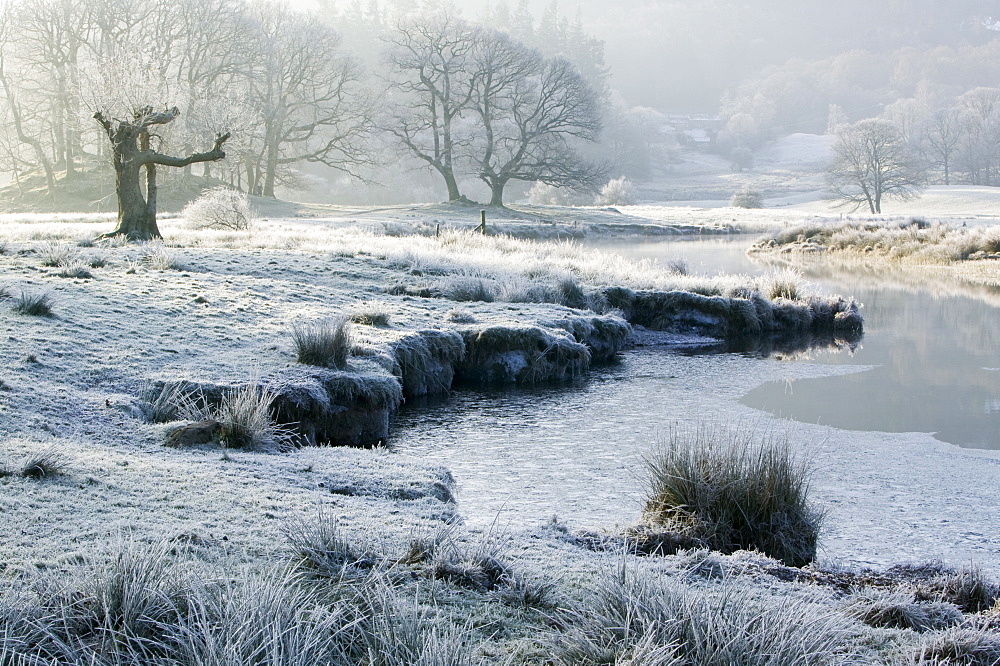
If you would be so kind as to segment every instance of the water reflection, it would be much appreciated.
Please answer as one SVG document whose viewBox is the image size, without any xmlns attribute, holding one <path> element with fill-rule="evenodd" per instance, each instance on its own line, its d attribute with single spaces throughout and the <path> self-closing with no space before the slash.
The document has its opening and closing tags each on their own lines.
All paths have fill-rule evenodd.
<svg viewBox="0 0 1000 666">
<path fill-rule="evenodd" d="M 1000 393 L 1000 374 L 989 370 L 1000 358 L 1000 310 L 990 303 L 999 293 L 969 295 L 958 293 L 937 294 L 932 286 L 901 285 L 888 276 L 880 276 L 862 271 L 854 273 L 816 268 L 806 274 L 825 287 L 854 295 L 865 304 L 866 334 L 864 346 L 852 359 L 829 357 L 825 363 L 846 362 L 880 366 L 858 375 L 800 380 L 790 387 L 769 383 L 748 392 L 743 404 L 801 421 L 816 422 L 850 430 L 911 431 L 933 433 L 938 439 L 964 447 L 1000 449 L 1000 413 L 993 407 Z"/>
<path fill-rule="evenodd" d="M 785 382 L 769 382 L 750 391 L 741 401 L 749 406 L 802 422 L 819 423 L 847 430 L 934 433 L 938 439 L 965 447 L 1000 449 L 1000 372 L 989 369 L 1000 365 L 1000 289 L 960 284 L 911 271 L 818 263 L 803 266 L 805 277 L 826 293 L 839 293 L 855 297 L 864 304 L 865 337 L 862 345 L 839 345 L 847 354 L 824 354 L 810 360 L 821 363 L 878 366 L 862 373 Z M 755 273 L 769 268 L 746 257 L 743 250 L 753 242 L 746 238 L 710 238 L 683 242 L 627 243 L 603 243 L 601 247 L 637 258 L 655 258 L 664 262 L 685 259 L 692 271 Z M 726 351 L 749 351 L 729 346 Z"/>
</svg>

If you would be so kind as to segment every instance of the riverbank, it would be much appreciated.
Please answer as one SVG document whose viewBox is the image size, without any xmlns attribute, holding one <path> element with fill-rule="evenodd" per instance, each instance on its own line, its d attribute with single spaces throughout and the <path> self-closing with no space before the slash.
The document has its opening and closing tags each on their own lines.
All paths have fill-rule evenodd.
<svg viewBox="0 0 1000 666">
<path fill-rule="evenodd" d="M 287 487 L 288 461 L 265 453 L 230 451 L 228 458 L 246 456 L 253 471 L 222 473 L 241 466 L 218 460 L 211 431 L 173 439 L 181 450 L 161 446 L 186 413 L 177 403 L 167 417 L 150 416 L 161 402 L 197 401 L 203 415 L 246 386 L 256 387 L 282 418 L 288 444 L 326 443 L 374 446 L 386 442 L 390 420 L 403 399 L 448 391 L 456 383 L 523 385 L 576 379 L 623 348 L 631 328 L 615 305 L 641 313 L 643 326 L 722 338 L 785 335 L 810 341 L 815 334 L 852 337 L 860 334 L 860 316 L 850 300 L 812 297 L 784 272 L 760 278 L 688 276 L 648 262 L 635 263 L 568 245 L 551 245 L 458 232 L 432 237 L 397 238 L 318 224 L 276 224 L 251 234 L 193 231 L 178 220 L 163 220 L 165 244 L 89 246 L 102 224 L 28 221 L 3 227 L 4 333 L 11 342 L 3 348 L 2 433 L 10 462 L 51 446 L 63 451 L 80 489 L 68 503 L 57 485 L 37 509 L 11 512 L 11 520 L 26 530 L 47 514 L 45 535 L 15 540 L 2 549 L 10 565 L 60 557 L 64 541 L 92 542 L 109 519 L 101 504 L 119 492 L 128 509 L 109 521 L 112 530 L 141 520 L 143 534 L 195 529 L 214 533 L 217 525 L 243 526 L 248 540 L 258 542 L 262 526 L 243 505 L 221 502 L 206 520 L 200 486 L 215 477 L 213 496 L 237 496 L 244 477 L 258 475 L 287 498 L 255 504 L 302 506 L 314 485 L 297 480 Z M 292 329 L 296 323 L 324 321 L 344 314 L 355 317 L 353 350 L 344 369 L 297 364 Z M 435 484 L 437 471 L 389 466 L 396 486 L 411 474 L 421 487 Z M 52 312 L 42 317 L 16 313 L 18 300 L 43 296 Z M 357 472 L 337 484 L 361 487 L 373 485 L 363 463 L 341 465 Z M 326 455 L 353 461 L 363 453 L 332 450 Z M 187 481 L 186 463 L 200 471 Z M 151 468 L 166 478 L 147 478 Z M 430 513 L 441 513 L 432 497 Z"/>
<path fill-rule="evenodd" d="M 72 243 L 99 230 L 93 224 L 5 227 L 3 333 L 0 439 L 3 446 L 3 515 L 9 527 L 0 546 L 5 582 L 2 627 L 45 628 L 67 601 L 88 640 L 129 637 L 121 622 L 143 629 L 143 613 L 184 639 L 185 650 L 208 651 L 243 639 L 227 628 L 251 617 L 242 650 L 290 636 L 289 651 L 315 663 L 334 662 L 346 635 L 380 657 L 371 663 L 417 663 L 447 652 L 458 663 L 603 663 L 601 654 L 662 664 L 684 634 L 618 634 L 599 615 L 613 613 L 615 598 L 646 605 L 645 590 L 668 585 L 666 612 L 717 628 L 723 600 L 737 594 L 748 617 L 757 612 L 768 628 L 787 626 L 782 617 L 814 617 L 831 630 L 817 633 L 816 660 L 790 663 L 907 663 L 928 644 L 990 646 L 989 617 L 920 601 L 911 580 L 881 589 L 917 615 L 933 614 L 934 626 L 922 634 L 894 626 L 874 628 L 857 618 L 858 595 L 813 582 L 758 556 L 696 553 L 670 558 L 642 558 L 593 550 L 587 539 L 560 523 L 466 532 L 460 526 L 462 505 L 449 470 L 429 461 L 402 461 L 388 449 L 308 446 L 277 453 L 196 445 L 174 450 L 163 445 L 173 424 L 150 423 L 142 396 L 173 381 L 201 389 L 201 396 L 249 385 L 268 387 L 300 407 L 304 396 L 326 410 L 311 435 L 348 406 L 332 398 L 348 376 L 385 386 L 377 406 L 465 382 L 517 385 L 578 377 L 622 348 L 629 325 L 610 307 L 628 305 L 625 315 L 654 328 L 680 329 L 681 338 L 740 337 L 747 325 L 780 327 L 786 315 L 792 329 L 850 337 L 858 332 L 849 300 L 814 298 L 791 276 L 705 278 L 563 246 L 540 245 L 450 232 L 435 238 L 401 238 L 329 228 L 317 221 L 287 221 L 251 235 L 187 230 L 180 221 L 164 221 L 165 245 L 84 247 Z M 344 369 L 311 369 L 296 363 L 291 324 L 325 320 L 342 313 L 356 317 L 354 353 Z M 717 630 L 719 650 L 739 637 L 750 652 L 767 653 L 767 644 L 801 645 L 802 635 L 733 622 Z M 121 580 L 150 602 L 132 617 L 105 603 Z M 13 309 L 21 294 L 49 293 L 51 316 L 18 315 Z M 41 451 L 60 464 L 42 479 L 20 473 L 22 463 Z M 152 576 L 116 578 L 116 562 Z M 621 561 L 637 586 L 615 587 Z M 264 575 L 295 564 L 303 578 Z M 205 608 L 202 622 L 169 608 Z M 103 656 L 133 644 L 109 639 Z M 35 596 L 35 590 L 67 589 L 65 596 Z M 30 635 L 22 642 L 37 652 L 43 640 Z M 17 635 L 8 630 L 3 639 L 20 651 Z M 84 661 L 89 647 L 70 645 Z M 701 658 L 687 647 L 686 663 Z"/>
<path fill-rule="evenodd" d="M 989 287 L 1000 287 L 1000 230 L 994 225 L 970 226 L 938 221 L 932 223 L 916 217 L 904 220 L 870 220 L 803 224 L 790 227 L 755 243 L 749 252 L 767 259 L 773 257 L 780 261 L 810 262 L 821 256 L 827 261 L 885 268 L 906 267 L 929 273 L 933 280 L 956 280 Z"/>
</svg>

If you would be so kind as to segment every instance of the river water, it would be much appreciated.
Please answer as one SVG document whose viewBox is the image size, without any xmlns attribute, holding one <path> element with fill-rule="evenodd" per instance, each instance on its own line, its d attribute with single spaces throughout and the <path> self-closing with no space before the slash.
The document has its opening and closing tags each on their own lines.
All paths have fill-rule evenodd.
<svg viewBox="0 0 1000 666">
<path fill-rule="evenodd" d="M 818 292 L 852 295 L 864 305 L 866 336 L 854 350 L 821 350 L 784 358 L 735 353 L 695 353 L 659 348 L 637 348 L 624 353 L 616 363 L 595 369 L 579 385 L 502 391 L 459 389 L 446 399 L 404 407 L 395 425 L 392 446 L 400 455 L 447 466 L 457 479 L 460 511 L 471 524 L 503 523 L 517 525 L 543 521 L 554 516 L 578 525 L 611 527 L 636 521 L 643 505 L 643 461 L 671 427 L 708 421 L 786 431 L 810 441 L 822 464 L 832 468 L 820 475 L 819 491 L 832 506 L 843 502 L 846 514 L 856 515 L 855 500 L 876 513 L 858 517 L 855 532 L 870 524 L 871 539 L 893 540 L 880 510 L 907 516 L 920 501 L 906 499 L 912 481 L 895 477 L 944 469 L 931 455 L 956 466 L 952 476 L 974 469 L 995 486 L 999 457 L 985 451 L 972 457 L 972 449 L 1000 450 L 1000 290 L 921 284 L 911 275 L 818 265 L 803 274 Z M 636 258 L 685 261 L 691 273 L 757 273 L 772 269 L 749 260 L 744 252 L 753 240 L 742 237 L 601 244 L 600 248 Z M 886 559 L 925 554 L 946 559 L 952 547 L 964 557 L 996 552 L 971 528 L 959 527 L 936 548 L 931 542 L 940 529 L 937 525 L 915 546 L 899 535 L 898 544 L 883 548 Z M 909 441 L 919 441 L 920 460 L 879 477 L 868 460 L 903 454 Z M 846 527 L 843 534 L 830 537 L 834 557 L 846 556 L 836 547 L 858 549 Z M 930 519 L 920 513 L 906 529 L 916 535 Z M 981 498 L 968 498 L 969 522 L 974 522 Z M 930 435 L 947 445 L 927 448 Z M 948 501 L 949 487 L 941 485 L 942 501 Z M 853 560 L 868 563 L 883 561 L 856 556 Z M 885 490 L 901 484 L 903 495 Z M 927 433 L 893 437 L 882 433 Z M 850 442 L 850 448 L 829 442 Z"/>
</svg>

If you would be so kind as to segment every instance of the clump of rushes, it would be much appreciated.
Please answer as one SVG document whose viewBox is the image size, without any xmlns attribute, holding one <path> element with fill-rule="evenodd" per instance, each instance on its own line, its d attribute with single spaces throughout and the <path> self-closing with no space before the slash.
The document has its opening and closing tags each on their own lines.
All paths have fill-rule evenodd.
<svg viewBox="0 0 1000 666">
<path fill-rule="evenodd" d="M 286 447 L 291 436 L 287 429 L 276 423 L 271 413 L 271 406 L 277 395 L 271 390 L 252 383 L 242 387 L 234 389 L 225 394 L 215 413 L 215 419 L 219 424 L 219 440 L 225 447 L 255 450 L 278 450 Z"/>
<path fill-rule="evenodd" d="M 779 439 L 767 434 L 759 435 L 751 428 L 740 427 L 730 431 L 707 425 L 688 430 L 673 429 L 666 443 L 647 459 L 649 493 L 644 516 L 651 524 L 691 535 L 712 549 L 727 553 L 743 549 L 756 549 L 791 566 L 802 566 L 815 559 L 817 538 L 823 514 L 812 506 L 807 497 L 811 472 L 807 463 L 793 455 L 786 439 Z"/>
<path fill-rule="evenodd" d="M 14 299 L 13 311 L 19 314 L 30 316 L 37 316 L 44 317 L 51 316 L 52 313 L 50 293 L 46 292 L 30 293 L 23 290 L 18 297 Z"/>
<path fill-rule="evenodd" d="M 292 335 L 299 363 L 324 367 L 345 368 L 353 345 L 350 319 L 343 315 L 331 319 L 307 323 L 298 323 L 293 326 Z"/>
</svg>

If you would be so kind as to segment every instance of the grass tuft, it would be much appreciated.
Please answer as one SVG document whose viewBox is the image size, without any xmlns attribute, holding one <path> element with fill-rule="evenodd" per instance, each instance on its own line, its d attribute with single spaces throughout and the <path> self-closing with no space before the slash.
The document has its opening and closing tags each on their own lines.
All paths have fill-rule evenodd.
<svg viewBox="0 0 1000 666">
<path fill-rule="evenodd" d="M 225 447 L 254 450 L 279 450 L 288 447 L 291 436 L 289 431 L 275 422 L 271 412 L 271 406 L 277 395 L 272 389 L 254 384 L 249 384 L 226 392 L 216 410 L 215 419 L 219 424 L 219 440 Z"/>
<path fill-rule="evenodd" d="M 452 323 L 461 324 L 470 324 L 477 323 L 477 319 L 470 311 L 459 309 L 451 309 L 446 314 L 446 320 Z"/>
<path fill-rule="evenodd" d="M 470 543 L 453 537 L 452 531 L 436 547 L 432 564 L 432 573 L 435 578 L 446 580 L 455 585 L 480 592 L 486 592 L 496 590 L 506 586 L 512 579 L 512 571 L 506 560 L 509 543 L 508 539 L 499 534 L 495 525 Z"/>
<path fill-rule="evenodd" d="M 995 666 L 1000 663 L 1000 637 L 997 633 L 964 628 L 954 628 L 943 632 L 928 634 L 914 661 L 921 666 Z"/>
<path fill-rule="evenodd" d="M 88 265 L 81 260 L 74 260 L 62 266 L 58 274 L 61 277 L 81 279 L 92 279 L 93 275 L 90 271 Z"/>
<path fill-rule="evenodd" d="M 77 252 L 70 245 L 60 242 L 44 242 L 36 251 L 40 257 L 43 266 L 52 267 L 58 267 L 67 265 L 77 258 Z"/>
<path fill-rule="evenodd" d="M 729 431 L 703 425 L 688 431 L 673 429 L 666 443 L 647 459 L 649 494 L 644 514 L 647 521 L 656 526 L 665 526 L 693 536 L 711 548 L 725 553 L 756 549 L 791 566 L 803 566 L 815 558 L 817 537 L 823 515 L 808 502 L 810 468 L 792 455 L 788 442 L 766 435 L 758 437 L 752 429 L 742 427 Z"/>
<path fill-rule="evenodd" d="M 170 252 L 162 243 L 156 242 L 146 244 L 146 248 L 142 255 L 141 261 L 149 268 L 153 270 L 182 270 L 183 266 L 178 261 L 172 252 Z"/>
<path fill-rule="evenodd" d="M 13 310 L 16 313 L 28 316 L 48 317 L 52 315 L 51 299 L 50 292 L 39 292 L 34 294 L 22 291 L 18 297 L 14 299 Z"/>
<path fill-rule="evenodd" d="M 385 327 L 389 326 L 391 317 L 388 304 L 384 302 L 371 300 L 360 303 L 352 309 L 349 316 L 351 322 L 356 324 L 380 327 Z"/>
<path fill-rule="evenodd" d="M 292 551 L 295 563 L 304 570 L 322 577 L 340 580 L 353 570 L 370 570 L 376 563 L 376 558 L 355 548 L 344 535 L 335 517 L 331 516 L 320 506 L 315 520 L 308 521 L 300 518 L 293 519 L 287 522 L 282 529 L 284 536 Z"/>
<path fill-rule="evenodd" d="M 954 604 L 943 602 L 916 602 L 911 595 L 899 592 L 883 592 L 871 590 L 859 592 L 852 596 L 845 608 L 847 614 L 872 627 L 906 629 L 920 632 L 945 629 L 960 624 L 963 620 L 962 612 Z"/>
<path fill-rule="evenodd" d="M 589 610 L 569 612 L 563 632 L 544 641 L 557 664 L 584 666 L 612 664 L 706 665 L 717 664 L 739 664 L 747 666 L 808 666 L 842 662 L 852 623 L 845 616 L 828 610 L 805 595 L 776 596 L 735 579 L 726 579 L 711 587 L 689 587 L 679 581 L 645 569 L 630 569 L 624 562 L 599 576 L 596 596 L 586 604 Z"/>
<path fill-rule="evenodd" d="M 186 382 L 167 382 L 159 386 L 149 382 L 143 383 L 139 393 L 139 408 L 145 418 L 153 423 L 167 423 L 179 420 L 200 421 L 214 419 L 214 415 L 200 391 L 192 389 Z"/>
<path fill-rule="evenodd" d="M 58 447 L 51 447 L 29 457 L 21 467 L 20 474 L 26 478 L 41 479 L 63 474 L 67 467 L 65 451 Z"/>
<path fill-rule="evenodd" d="M 343 315 L 332 319 L 307 323 L 296 323 L 292 329 L 292 335 L 299 363 L 324 367 L 345 368 L 353 346 L 351 326 L 349 318 Z"/>
<path fill-rule="evenodd" d="M 940 572 L 918 585 L 916 595 L 918 601 L 940 601 L 954 604 L 966 613 L 979 613 L 992 607 L 1000 598 L 1000 586 L 989 579 L 980 567 L 973 565 L 953 571 L 942 568 Z"/>
</svg>

